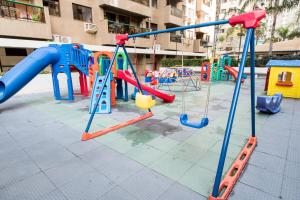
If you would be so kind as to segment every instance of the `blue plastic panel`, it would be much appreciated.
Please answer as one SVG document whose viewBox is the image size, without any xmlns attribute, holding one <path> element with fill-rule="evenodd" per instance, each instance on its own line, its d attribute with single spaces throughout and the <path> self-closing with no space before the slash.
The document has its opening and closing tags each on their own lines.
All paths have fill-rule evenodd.
<svg viewBox="0 0 300 200">
<path fill-rule="evenodd" d="M 103 93 L 99 102 L 95 113 L 104 114 L 111 113 L 111 92 L 110 81 L 108 81 L 108 85 L 107 83 L 104 87 Z M 96 73 L 96 76 L 94 84 L 89 108 L 89 112 L 91 113 L 95 106 L 99 97 L 101 90 L 102 89 L 105 76 L 99 76 L 99 73 Z M 111 72 L 108 79 L 111 80 L 112 76 Z"/>
</svg>

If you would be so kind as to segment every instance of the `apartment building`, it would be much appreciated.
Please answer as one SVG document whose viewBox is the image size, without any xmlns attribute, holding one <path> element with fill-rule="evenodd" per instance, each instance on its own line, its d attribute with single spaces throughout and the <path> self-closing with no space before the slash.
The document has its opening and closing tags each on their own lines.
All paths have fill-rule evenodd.
<svg viewBox="0 0 300 200">
<path fill-rule="evenodd" d="M 20 0 L 16 1 L 8 0 L 0 0 L 0 67 L 5 70 L 14 65 L 22 58 L 30 53 L 35 48 L 46 45 L 50 42 L 63 43 L 82 43 L 88 48 L 94 51 L 105 50 L 112 51 L 115 44 L 115 39 L 114 37 L 116 33 L 126 33 L 131 34 L 145 32 L 152 30 L 162 29 L 203 22 L 200 20 L 213 20 L 200 13 L 212 9 L 212 4 L 210 0 Z M 185 56 L 190 57 L 206 56 L 206 51 L 204 47 L 204 41 L 207 41 L 210 32 L 202 30 L 192 30 L 190 31 L 169 33 L 130 40 L 127 44 L 129 52 L 141 72 L 147 67 L 151 67 L 153 60 L 151 54 L 153 54 L 153 45 L 155 44 L 157 64 L 162 59 L 166 57 L 175 57 L 181 54 L 182 49 Z M 200 12 L 199 16 L 195 14 Z"/>
</svg>

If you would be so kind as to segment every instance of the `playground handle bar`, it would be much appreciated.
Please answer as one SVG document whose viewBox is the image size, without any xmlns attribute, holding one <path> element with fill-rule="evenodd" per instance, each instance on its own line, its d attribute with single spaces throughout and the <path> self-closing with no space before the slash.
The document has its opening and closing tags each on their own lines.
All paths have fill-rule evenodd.
<svg viewBox="0 0 300 200">
<path fill-rule="evenodd" d="M 128 39 L 132 38 L 148 36 L 151 35 L 155 35 L 163 33 L 167 33 L 172 32 L 185 30 L 190 29 L 200 28 L 202 27 L 213 26 L 217 25 L 228 24 L 229 22 L 229 20 L 219 20 L 221 21 L 209 22 L 203 23 L 192 25 L 178 27 L 170 28 L 162 30 L 153 31 L 149 32 L 141 33 L 130 35 L 128 35 Z"/>
</svg>

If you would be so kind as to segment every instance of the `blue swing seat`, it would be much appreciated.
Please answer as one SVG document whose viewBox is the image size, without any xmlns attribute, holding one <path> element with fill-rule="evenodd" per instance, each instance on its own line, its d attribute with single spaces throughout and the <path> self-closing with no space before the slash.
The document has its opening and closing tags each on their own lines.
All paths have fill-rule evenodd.
<svg viewBox="0 0 300 200">
<path fill-rule="evenodd" d="M 181 114 L 180 117 L 180 122 L 182 125 L 194 128 L 198 128 L 199 129 L 204 127 L 208 125 L 209 121 L 210 120 L 206 117 L 202 118 L 200 122 L 198 123 L 194 123 L 189 121 L 188 118 L 187 114 Z"/>
</svg>

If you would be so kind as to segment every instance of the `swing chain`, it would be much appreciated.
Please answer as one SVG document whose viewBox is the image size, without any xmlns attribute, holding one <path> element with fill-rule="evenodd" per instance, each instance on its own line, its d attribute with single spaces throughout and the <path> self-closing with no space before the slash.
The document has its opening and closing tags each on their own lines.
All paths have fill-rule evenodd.
<svg viewBox="0 0 300 200">
<path fill-rule="evenodd" d="M 185 85 L 183 83 L 182 88 L 182 113 L 185 113 L 186 109 L 185 96 L 185 92 L 187 88 L 183 86 Z M 183 54 L 184 56 L 183 49 L 183 45 L 184 47 L 183 40 L 183 30 L 181 33 L 181 47 L 182 45 L 181 50 L 181 67 L 183 71 L 184 63 L 184 58 Z"/>
</svg>

